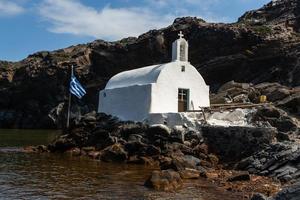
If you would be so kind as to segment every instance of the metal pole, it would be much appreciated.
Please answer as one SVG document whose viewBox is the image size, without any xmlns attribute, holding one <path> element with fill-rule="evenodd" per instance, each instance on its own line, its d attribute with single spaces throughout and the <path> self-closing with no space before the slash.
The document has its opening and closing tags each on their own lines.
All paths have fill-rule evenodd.
<svg viewBox="0 0 300 200">
<path fill-rule="evenodd" d="M 71 101 L 71 93 L 69 93 L 68 103 L 68 107 L 67 120 L 67 130 L 69 128 L 70 122 L 70 115 Z"/>
<path fill-rule="evenodd" d="M 70 116 L 71 102 L 71 97 L 72 95 L 70 91 L 70 87 L 69 89 L 69 93 L 68 102 L 68 106 L 67 121 L 67 126 L 66 124 L 67 129 L 69 129 L 70 123 Z M 71 78 L 73 75 L 73 64 L 71 67 Z"/>
</svg>

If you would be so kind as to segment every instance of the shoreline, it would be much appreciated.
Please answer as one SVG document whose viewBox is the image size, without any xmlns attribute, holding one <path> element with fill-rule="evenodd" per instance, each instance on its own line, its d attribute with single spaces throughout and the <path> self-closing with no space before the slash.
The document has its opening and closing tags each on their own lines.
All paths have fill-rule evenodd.
<svg viewBox="0 0 300 200">
<path fill-rule="evenodd" d="M 154 125 L 150 126 L 140 123 L 126 122 L 122 122 L 115 118 L 102 114 L 90 113 L 82 118 L 79 124 L 72 126 L 69 133 L 59 136 L 54 142 L 47 146 L 38 146 L 37 148 L 27 149 L 27 151 L 59 153 L 63 153 L 77 157 L 82 156 L 103 162 L 135 164 L 139 164 L 143 166 L 153 166 L 157 167 L 145 182 L 145 186 L 161 191 L 175 192 L 182 189 L 183 183 L 196 180 L 203 178 L 208 181 L 214 183 L 220 190 L 236 193 L 243 193 L 245 199 L 250 199 L 253 194 L 257 193 L 261 193 L 267 196 L 273 196 L 284 187 L 289 185 L 289 182 L 279 181 L 276 177 L 272 178 L 265 176 L 260 176 L 258 171 L 252 171 L 246 168 L 242 169 L 243 162 L 255 154 L 259 150 L 263 151 L 268 147 L 281 143 L 275 142 L 277 135 L 275 129 L 269 128 L 233 127 L 225 127 L 203 126 L 201 130 L 189 129 L 171 129 L 164 125 Z M 241 149 L 247 149 L 247 152 L 242 152 Z M 235 165 L 227 165 L 231 163 Z M 231 146 L 235 147 L 230 149 Z"/>
</svg>

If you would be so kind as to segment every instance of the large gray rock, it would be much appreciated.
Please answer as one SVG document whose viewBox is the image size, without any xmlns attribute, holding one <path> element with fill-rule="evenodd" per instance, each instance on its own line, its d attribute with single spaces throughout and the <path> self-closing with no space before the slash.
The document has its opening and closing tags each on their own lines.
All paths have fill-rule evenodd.
<svg viewBox="0 0 300 200">
<path fill-rule="evenodd" d="M 209 151 L 219 155 L 221 160 L 226 161 L 234 161 L 242 159 L 247 157 L 258 151 L 263 149 L 267 145 L 271 144 L 274 139 L 276 135 L 276 129 L 270 128 L 246 127 L 233 127 L 211 126 L 203 126 L 202 129 L 203 137 L 204 137 L 209 148 Z"/>
<path fill-rule="evenodd" d="M 289 115 L 289 114 L 282 110 L 273 106 L 263 106 L 265 107 L 261 107 L 257 108 L 257 111 L 253 117 L 254 120 L 258 122 L 264 122 L 264 121 L 268 122 L 271 126 L 275 127 L 278 131 L 285 133 L 292 133 L 292 132 L 297 134 L 299 129 L 300 125 L 299 121 L 295 118 Z"/>
<path fill-rule="evenodd" d="M 300 164 L 300 145 L 296 143 L 290 142 L 281 142 L 279 143 L 272 144 L 262 150 L 257 152 L 251 156 L 239 162 L 236 166 L 236 168 L 242 170 L 246 170 L 252 173 L 268 176 L 275 177 L 280 180 L 284 182 L 292 180 L 294 181 L 299 180 L 300 176 L 300 172 L 299 168 Z"/>
<path fill-rule="evenodd" d="M 162 140 L 166 140 L 170 137 L 171 133 L 171 129 L 167 126 L 162 124 L 154 124 L 156 125 L 151 125 L 146 132 L 147 136 L 153 140 L 162 139 Z"/>
<path fill-rule="evenodd" d="M 296 93 L 290 96 L 289 96 L 282 100 L 278 102 L 277 103 L 276 105 L 294 114 L 300 118 L 300 91 Z"/>
<path fill-rule="evenodd" d="M 228 182 L 243 181 L 248 181 L 250 180 L 250 176 L 248 172 L 240 172 L 240 173 L 230 176 L 227 180 Z"/>
<path fill-rule="evenodd" d="M 258 193 L 256 194 L 254 194 L 251 199 L 252 200 L 268 200 L 268 199 L 265 195 Z"/>
<path fill-rule="evenodd" d="M 160 168 L 163 169 L 172 169 L 176 171 L 182 171 L 188 169 L 198 169 L 198 166 L 200 166 L 200 159 L 190 155 L 180 155 L 176 154 L 178 155 L 173 155 L 169 158 L 171 159 L 165 159 L 160 162 Z"/>
<path fill-rule="evenodd" d="M 272 198 L 272 200 L 299 200 L 300 198 L 300 182 L 298 182 L 294 184 L 285 188 Z"/>
</svg>

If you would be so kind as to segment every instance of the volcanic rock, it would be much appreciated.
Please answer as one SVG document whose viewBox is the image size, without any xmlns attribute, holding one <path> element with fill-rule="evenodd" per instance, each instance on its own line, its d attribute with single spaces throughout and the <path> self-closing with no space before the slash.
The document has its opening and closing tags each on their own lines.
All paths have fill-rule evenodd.
<svg viewBox="0 0 300 200">
<path fill-rule="evenodd" d="M 254 194 L 251 199 L 252 200 L 268 200 L 268 199 L 265 195 L 258 193 L 256 194 Z"/>
<path fill-rule="evenodd" d="M 186 168 L 186 169 L 179 171 L 179 173 L 182 179 L 196 179 L 200 177 L 200 172 L 198 170 L 194 169 Z"/>
<path fill-rule="evenodd" d="M 106 148 L 100 152 L 101 154 L 100 159 L 107 162 L 125 162 L 127 160 L 128 156 L 127 152 L 126 152 L 120 144 L 115 144 Z"/>
<path fill-rule="evenodd" d="M 238 181 L 248 181 L 250 180 L 250 176 L 248 172 L 242 172 L 244 173 L 240 173 L 236 175 L 234 175 L 228 178 L 227 181 L 231 182 Z"/>
<path fill-rule="evenodd" d="M 172 170 L 163 170 L 161 171 L 153 171 L 152 174 L 145 183 L 145 186 L 152 188 L 153 188 L 156 190 L 169 191 L 173 191 L 182 187 L 183 183 L 179 173 L 176 172 Z"/>
<path fill-rule="evenodd" d="M 206 143 L 209 147 L 209 151 L 214 153 L 220 156 L 223 161 L 236 161 L 251 155 L 256 152 L 265 147 L 266 145 L 271 144 L 274 139 L 276 134 L 276 130 L 269 128 L 247 127 L 232 127 L 210 126 L 203 126 L 202 129 L 203 136 L 206 138 Z"/>
<path fill-rule="evenodd" d="M 298 182 L 294 184 L 285 188 L 276 195 L 270 200 L 298 200 L 300 196 L 300 182 Z"/>
<path fill-rule="evenodd" d="M 286 182 L 292 180 L 299 180 L 300 176 L 299 177 L 300 172 L 298 167 L 300 163 L 300 148 L 299 144 L 291 142 L 281 142 L 272 144 L 271 144 L 264 149 L 260 151 L 258 151 L 254 154 L 249 157 L 242 160 L 236 165 L 237 169 L 250 171 L 248 172 L 267 176 L 275 177 L 283 182 Z"/>
</svg>

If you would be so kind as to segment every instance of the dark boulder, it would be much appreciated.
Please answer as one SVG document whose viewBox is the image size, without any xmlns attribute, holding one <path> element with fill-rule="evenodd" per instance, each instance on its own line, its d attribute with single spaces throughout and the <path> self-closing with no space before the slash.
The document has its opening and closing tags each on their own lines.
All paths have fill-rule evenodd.
<svg viewBox="0 0 300 200">
<path fill-rule="evenodd" d="M 171 160 L 166 160 L 160 163 L 161 170 L 162 169 L 172 169 L 176 171 L 181 171 L 187 169 L 187 168 L 192 169 L 197 169 L 197 166 L 200 165 L 200 159 L 197 158 L 190 155 L 186 155 L 182 156 L 173 156 L 172 155 Z"/>
<path fill-rule="evenodd" d="M 124 146 L 125 150 L 127 151 L 129 155 L 149 156 L 152 156 L 159 155 L 161 152 L 160 148 L 153 145 L 149 145 L 141 142 L 126 142 Z"/>
<path fill-rule="evenodd" d="M 257 108 L 257 111 L 253 117 L 253 120 L 258 122 L 263 121 L 265 121 L 278 130 L 278 131 L 286 133 L 290 133 L 292 132 L 297 133 L 300 125 L 299 124 L 298 120 L 294 118 L 284 111 L 280 109 L 273 106 L 263 106 L 265 107 L 261 107 Z"/>
<path fill-rule="evenodd" d="M 184 143 L 185 139 L 185 135 L 187 130 L 185 129 L 187 128 L 176 126 L 172 129 L 169 139 L 169 141 L 172 142 Z"/>
<path fill-rule="evenodd" d="M 48 152 L 48 147 L 44 145 L 40 145 L 36 147 L 37 151 L 42 153 L 47 152 Z"/>
<path fill-rule="evenodd" d="M 289 135 L 288 133 L 282 132 L 279 131 L 276 136 L 277 140 L 280 141 L 289 141 L 290 140 Z"/>
<path fill-rule="evenodd" d="M 156 190 L 169 191 L 174 191 L 182 187 L 183 183 L 179 173 L 172 170 L 164 170 L 160 171 L 153 171 L 150 177 L 146 180 L 145 185 L 146 186 L 152 188 Z"/>
<path fill-rule="evenodd" d="M 145 151 L 147 147 L 147 144 L 140 142 L 129 142 L 124 145 L 124 149 L 128 152 L 129 156 L 134 155 L 146 155 Z"/>
<path fill-rule="evenodd" d="M 153 166 L 158 167 L 159 165 L 159 161 L 154 159 L 151 157 L 141 156 L 133 155 L 128 158 L 127 163 L 138 164 L 140 164 L 148 166 Z"/>
<path fill-rule="evenodd" d="M 203 126 L 202 131 L 203 135 L 209 148 L 209 152 L 211 152 L 219 156 L 222 161 L 236 161 L 247 157 L 260 150 L 264 149 L 265 146 L 272 143 L 276 135 L 276 129 L 270 128 L 248 127 L 232 127 L 210 126 Z"/>
<path fill-rule="evenodd" d="M 193 169 L 187 168 L 186 169 L 179 171 L 179 173 L 182 179 L 196 179 L 200 177 L 200 171 L 196 170 L 198 169 Z"/>
<path fill-rule="evenodd" d="M 204 139 L 203 138 L 202 134 L 198 131 L 193 129 L 189 129 L 184 136 L 184 141 L 187 141 L 192 142 L 193 140 L 197 142 L 195 143 L 199 143 L 203 142 Z"/>
<path fill-rule="evenodd" d="M 207 144 L 203 143 L 201 144 L 200 144 L 194 147 L 193 149 L 194 155 L 198 155 L 197 156 L 201 157 L 200 154 L 202 154 L 207 155 L 209 152 L 209 146 L 208 148 Z"/>
<path fill-rule="evenodd" d="M 146 132 L 148 139 L 149 137 L 152 141 L 159 140 L 168 140 L 169 136 L 170 138 L 171 133 L 171 129 L 165 125 L 159 124 L 155 125 L 150 126 Z"/>
<path fill-rule="evenodd" d="M 275 101 L 281 100 L 285 98 L 291 94 L 292 92 L 292 90 L 288 87 L 281 85 L 278 83 L 262 83 L 255 86 L 255 87 L 261 94 L 266 96 L 268 101 L 271 102 L 277 102 Z"/>
<path fill-rule="evenodd" d="M 52 143 L 53 144 L 48 145 L 48 149 L 52 152 L 57 152 L 55 151 L 63 152 L 76 146 L 76 145 L 75 141 L 71 138 L 70 139 L 69 135 L 63 135 L 59 137 Z"/>
<path fill-rule="evenodd" d="M 291 180 L 295 181 L 299 180 L 300 176 L 299 166 L 300 164 L 300 148 L 299 144 L 291 142 L 285 141 L 287 142 L 280 142 L 271 144 L 262 150 L 258 151 L 249 157 L 242 160 L 236 164 L 236 169 L 249 171 L 251 173 L 267 176 L 274 177 L 283 182 L 286 182 Z"/>
<path fill-rule="evenodd" d="M 72 148 L 66 151 L 65 153 L 72 156 L 81 156 L 82 154 L 82 152 L 80 148 L 75 147 L 73 148 Z"/>
<path fill-rule="evenodd" d="M 120 128 L 120 136 L 126 140 L 127 140 L 131 137 L 132 140 L 134 138 L 130 136 L 132 135 L 139 136 L 143 136 L 145 132 L 147 129 L 147 125 L 145 125 L 138 123 L 129 123 L 122 125 Z"/>
<path fill-rule="evenodd" d="M 265 195 L 258 193 L 256 194 L 254 194 L 251 198 L 251 200 L 268 200 L 268 199 Z"/>
<path fill-rule="evenodd" d="M 277 102 L 276 106 L 277 106 L 284 109 L 300 118 L 300 90 L 299 88 L 299 92 L 296 93 L 290 96 L 289 96 L 282 100 L 278 102 Z"/>
<path fill-rule="evenodd" d="M 125 162 L 127 159 L 128 158 L 128 154 L 123 148 L 120 144 L 115 144 L 113 145 L 108 147 L 101 151 L 101 155 L 100 159 L 107 162 Z"/>
<path fill-rule="evenodd" d="M 148 156 L 156 156 L 161 154 L 161 150 L 160 148 L 153 145 L 148 145 L 145 150 L 145 154 Z"/>
<path fill-rule="evenodd" d="M 93 112 L 88 113 L 83 116 L 81 120 L 84 122 L 89 123 L 90 122 L 91 123 L 95 123 L 97 119 L 96 118 L 96 111 L 91 111 Z"/>
<path fill-rule="evenodd" d="M 97 123 L 96 128 L 102 129 L 106 130 L 111 133 L 118 132 L 119 132 L 120 128 L 122 125 L 121 121 L 117 118 L 110 115 L 107 115 L 103 113 L 97 113 L 96 118 Z"/>
<path fill-rule="evenodd" d="M 101 153 L 98 151 L 90 151 L 86 154 L 89 155 L 87 156 L 93 159 L 100 159 Z"/>
<path fill-rule="evenodd" d="M 165 148 L 164 153 L 167 155 L 171 155 L 175 152 L 178 152 L 179 151 L 183 153 L 184 154 L 193 155 L 194 153 L 192 148 L 183 144 L 175 142 L 171 143 L 169 143 L 164 146 Z"/>
<path fill-rule="evenodd" d="M 294 184 L 287 187 L 282 190 L 271 199 L 272 200 L 299 200 L 300 198 L 300 182 L 298 182 Z"/>
<path fill-rule="evenodd" d="M 128 137 L 128 142 L 142 142 L 143 140 L 143 136 L 139 134 L 130 134 Z"/>
<path fill-rule="evenodd" d="M 248 181 L 250 180 L 250 176 L 248 172 L 243 172 L 230 176 L 227 180 L 228 182 L 243 181 Z"/>
<path fill-rule="evenodd" d="M 111 145 L 115 143 L 112 138 L 109 132 L 106 130 L 98 128 L 99 129 L 94 130 L 92 133 L 87 136 L 87 146 L 96 146 L 97 149 L 104 149 L 106 147 Z"/>
</svg>

